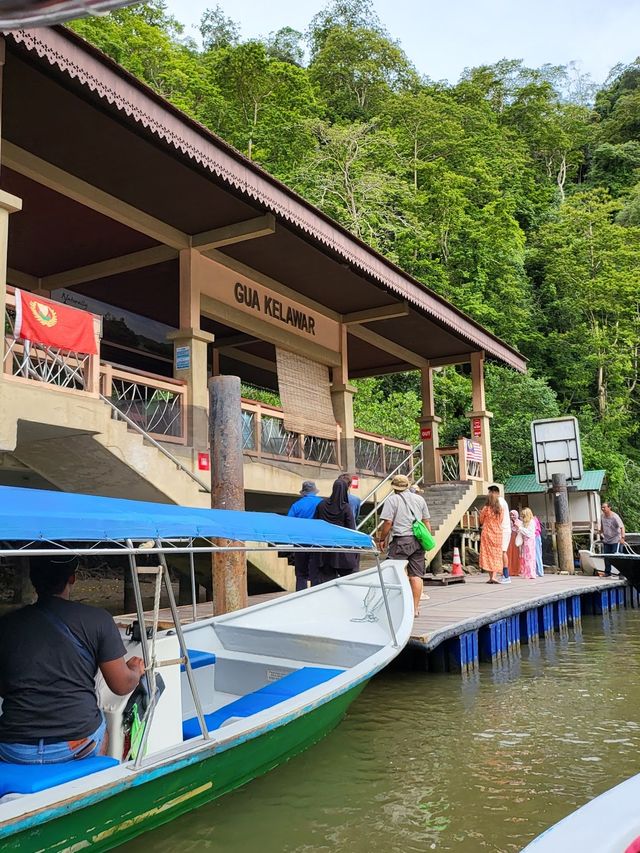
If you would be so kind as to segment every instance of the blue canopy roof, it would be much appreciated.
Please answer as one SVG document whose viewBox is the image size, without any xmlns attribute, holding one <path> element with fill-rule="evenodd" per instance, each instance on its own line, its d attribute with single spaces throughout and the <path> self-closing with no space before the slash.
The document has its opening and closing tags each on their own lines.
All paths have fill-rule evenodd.
<svg viewBox="0 0 640 853">
<path fill-rule="evenodd" d="M 320 521 L 285 517 L 270 513 L 204 509 L 60 492 L 0 486 L 0 540 L 21 541 L 45 540 L 52 541 L 101 542 L 107 540 L 122 542 L 127 539 L 224 538 L 236 541 L 344 548 L 372 549 L 372 541 L 368 535 Z"/>
</svg>

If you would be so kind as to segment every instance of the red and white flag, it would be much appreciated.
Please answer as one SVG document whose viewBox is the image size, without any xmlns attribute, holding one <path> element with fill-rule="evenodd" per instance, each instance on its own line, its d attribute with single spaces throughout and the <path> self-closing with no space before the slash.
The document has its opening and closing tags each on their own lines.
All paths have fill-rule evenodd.
<svg viewBox="0 0 640 853">
<path fill-rule="evenodd" d="M 98 352 L 92 314 L 16 289 L 16 320 L 14 334 L 16 338 L 76 353 L 94 355 Z"/>
</svg>

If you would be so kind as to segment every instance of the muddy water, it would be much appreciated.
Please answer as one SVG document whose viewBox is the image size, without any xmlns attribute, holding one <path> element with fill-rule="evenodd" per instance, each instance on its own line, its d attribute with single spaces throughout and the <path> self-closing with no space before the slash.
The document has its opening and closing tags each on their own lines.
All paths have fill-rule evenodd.
<svg viewBox="0 0 640 853">
<path fill-rule="evenodd" d="M 538 652 L 523 647 L 521 659 L 498 669 L 483 665 L 477 678 L 386 671 L 367 688 L 338 729 L 313 749 L 248 786 L 120 849 L 129 853 L 194 853 L 198 851 L 245 853 L 317 853 L 334 850 L 355 853 L 423 853 L 430 850 L 460 853 L 518 851 L 544 828 L 611 786 L 640 771 L 640 611 L 622 611 L 607 617 L 584 617 L 582 634 L 542 643 Z"/>
</svg>

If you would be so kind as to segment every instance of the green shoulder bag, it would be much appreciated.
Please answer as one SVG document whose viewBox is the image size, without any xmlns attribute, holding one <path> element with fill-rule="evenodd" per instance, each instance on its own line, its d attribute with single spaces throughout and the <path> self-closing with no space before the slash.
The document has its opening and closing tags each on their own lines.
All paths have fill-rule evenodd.
<svg viewBox="0 0 640 853">
<path fill-rule="evenodd" d="M 406 500 L 404 495 L 401 495 L 405 504 L 410 510 L 415 519 L 412 525 L 412 531 L 414 536 L 425 551 L 432 550 L 436 544 L 432 534 L 422 520 L 423 519 L 418 518 L 411 504 Z"/>
</svg>

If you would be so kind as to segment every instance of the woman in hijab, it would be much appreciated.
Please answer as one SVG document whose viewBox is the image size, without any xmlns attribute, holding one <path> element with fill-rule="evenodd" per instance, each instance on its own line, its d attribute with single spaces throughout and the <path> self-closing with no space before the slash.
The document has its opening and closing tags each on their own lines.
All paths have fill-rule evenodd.
<svg viewBox="0 0 640 853">
<path fill-rule="evenodd" d="M 357 567 L 357 555 L 345 553 L 323 552 L 312 554 L 309 563 L 309 573 L 312 585 L 316 585 L 356 571 Z M 331 497 L 321 500 L 316 509 L 315 518 L 344 528 L 355 529 L 355 523 L 353 515 L 348 499 L 348 486 L 344 480 L 338 479 L 334 482 Z"/>
<path fill-rule="evenodd" d="M 520 574 L 521 563 L 520 560 L 520 548 L 516 543 L 516 539 L 519 529 L 518 522 L 520 518 L 518 511 L 514 509 L 510 511 L 511 531 L 511 537 L 508 552 L 508 563 L 510 575 L 516 575 Z"/>
</svg>

